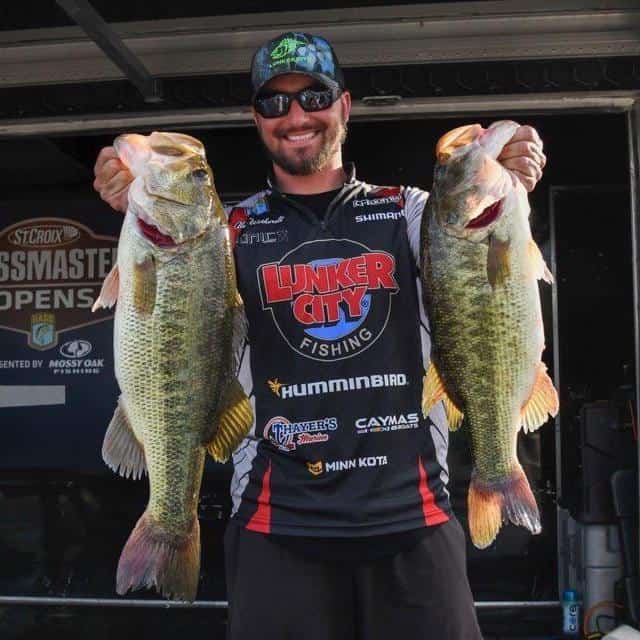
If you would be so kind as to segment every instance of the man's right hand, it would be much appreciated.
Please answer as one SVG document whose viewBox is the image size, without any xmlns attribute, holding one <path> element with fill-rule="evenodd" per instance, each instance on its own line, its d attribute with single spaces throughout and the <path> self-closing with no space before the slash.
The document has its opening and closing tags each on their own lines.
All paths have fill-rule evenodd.
<svg viewBox="0 0 640 640">
<path fill-rule="evenodd" d="M 106 202 L 114 209 L 122 213 L 126 212 L 128 204 L 128 192 L 130 183 L 134 180 L 133 176 L 130 172 L 118 157 L 114 147 L 111 146 L 102 148 L 97 158 L 94 168 L 95 179 L 93 183 L 94 189 L 99 192 L 101 198 Z"/>
</svg>

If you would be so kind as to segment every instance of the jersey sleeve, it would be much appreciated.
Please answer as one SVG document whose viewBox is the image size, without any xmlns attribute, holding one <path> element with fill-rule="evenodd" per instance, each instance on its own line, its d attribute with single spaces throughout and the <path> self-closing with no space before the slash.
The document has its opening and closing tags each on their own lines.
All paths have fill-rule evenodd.
<svg viewBox="0 0 640 640">
<path fill-rule="evenodd" d="M 420 229 L 422 216 L 429 194 L 424 190 L 414 187 L 404 187 L 404 214 L 407 224 L 407 230 L 409 243 L 414 260 L 419 264 L 420 254 Z"/>
</svg>

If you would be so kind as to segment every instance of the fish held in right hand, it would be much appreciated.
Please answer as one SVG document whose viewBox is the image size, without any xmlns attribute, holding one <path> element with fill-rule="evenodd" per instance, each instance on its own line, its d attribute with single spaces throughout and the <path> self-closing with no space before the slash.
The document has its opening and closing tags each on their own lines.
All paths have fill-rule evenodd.
<svg viewBox="0 0 640 640">
<path fill-rule="evenodd" d="M 437 144 L 433 187 L 421 223 L 421 279 L 432 332 L 432 355 L 424 383 L 423 408 L 425 415 L 442 399 L 451 428 L 458 428 L 463 420 L 470 434 L 474 469 L 468 497 L 470 535 L 475 546 L 483 549 L 492 543 L 505 520 L 538 534 L 541 528 L 538 507 L 526 477 L 516 457 L 516 441 L 519 428 L 532 432 L 558 412 L 558 395 L 540 358 L 545 345 L 537 279 L 552 280 L 529 228 L 529 201 L 523 185 L 496 160 L 519 126 L 516 122 L 502 121 L 486 129 L 477 124 L 458 128 L 444 135 Z"/>
</svg>

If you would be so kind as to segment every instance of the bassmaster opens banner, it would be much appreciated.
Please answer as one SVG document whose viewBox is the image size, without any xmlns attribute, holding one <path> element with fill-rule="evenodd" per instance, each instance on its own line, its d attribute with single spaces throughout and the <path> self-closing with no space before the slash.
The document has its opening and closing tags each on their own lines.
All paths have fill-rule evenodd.
<svg viewBox="0 0 640 640">
<path fill-rule="evenodd" d="M 102 282 L 116 262 L 117 237 L 96 235 L 90 228 L 71 219 L 50 217 L 28 219 L 0 230 L 0 328 L 24 334 L 30 347 L 36 350 L 50 350 L 58 345 L 61 333 L 109 319 L 113 314 L 102 311 L 95 315 L 91 313 L 91 306 L 99 293 Z"/>
<path fill-rule="evenodd" d="M 81 470 L 104 473 L 108 472 L 101 459 L 101 444 L 118 397 L 113 368 L 113 310 L 90 311 L 104 279 L 116 262 L 118 236 L 122 218 L 109 210 L 95 194 L 77 189 L 52 190 L 41 196 L 0 202 L 0 404 L 3 444 L 0 452 L 0 469 Z"/>
</svg>

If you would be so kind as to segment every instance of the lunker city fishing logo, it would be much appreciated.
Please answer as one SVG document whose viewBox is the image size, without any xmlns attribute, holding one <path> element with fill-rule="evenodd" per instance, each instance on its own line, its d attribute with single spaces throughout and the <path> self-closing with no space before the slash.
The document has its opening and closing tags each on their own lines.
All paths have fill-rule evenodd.
<svg viewBox="0 0 640 640">
<path fill-rule="evenodd" d="M 328 239 L 303 243 L 284 256 L 280 261 L 261 265 L 257 271 L 263 309 L 271 311 L 276 327 L 289 346 L 300 355 L 319 361 L 334 361 L 353 357 L 370 347 L 384 331 L 391 311 L 392 297 L 399 289 L 395 276 L 395 257 L 383 251 L 373 251 L 363 244 L 347 239 Z"/>
<path fill-rule="evenodd" d="M 91 307 L 100 290 L 102 282 L 116 261 L 117 237 L 95 235 L 88 227 L 70 219 L 53 217 L 28 219 L 0 230 L 0 328 L 25 334 L 29 346 L 39 351 L 56 347 L 60 333 L 105 320 L 113 316 L 113 311 L 103 311 L 97 316 L 91 313 Z"/>
</svg>

